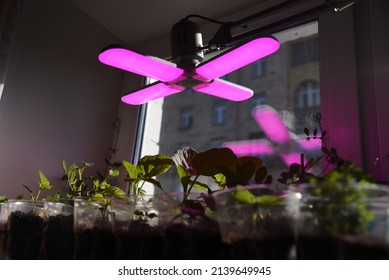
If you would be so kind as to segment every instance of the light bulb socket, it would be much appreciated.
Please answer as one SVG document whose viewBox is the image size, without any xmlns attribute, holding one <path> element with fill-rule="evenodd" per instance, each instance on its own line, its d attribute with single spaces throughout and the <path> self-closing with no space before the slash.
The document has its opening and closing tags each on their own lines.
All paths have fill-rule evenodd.
<svg viewBox="0 0 389 280">
<path fill-rule="evenodd" d="M 175 64 L 179 67 L 183 69 L 190 70 L 195 68 L 198 64 L 204 60 L 204 57 L 202 47 L 203 47 L 202 36 L 199 26 L 195 22 L 184 19 L 174 25 L 171 30 L 171 49 L 172 59 Z"/>
</svg>

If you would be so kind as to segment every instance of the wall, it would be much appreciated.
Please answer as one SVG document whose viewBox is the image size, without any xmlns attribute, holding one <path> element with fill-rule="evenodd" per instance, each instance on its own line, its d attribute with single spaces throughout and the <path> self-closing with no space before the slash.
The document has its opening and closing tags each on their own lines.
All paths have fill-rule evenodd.
<svg viewBox="0 0 389 280">
<path fill-rule="evenodd" d="M 0 107 L 0 193 L 12 198 L 21 193 L 25 193 L 22 183 L 34 189 L 38 186 L 38 171 L 41 170 L 59 189 L 63 183 L 59 180 L 62 175 L 61 160 L 71 163 L 91 162 L 95 164 L 93 172 L 103 171 L 105 167 L 104 158 L 110 155 L 108 149 L 112 145 L 113 129 L 112 124 L 116 117 L 122 89 L 123 72 L 103 65 L 97 61 L 98 52 L 107 45 L 118 41 L 115 37 L 73 5 L 65 1 L 35 0 L 26 0 L 23 4 L 20 20 L 6 76 L 6 80 Z"/>
</svg>

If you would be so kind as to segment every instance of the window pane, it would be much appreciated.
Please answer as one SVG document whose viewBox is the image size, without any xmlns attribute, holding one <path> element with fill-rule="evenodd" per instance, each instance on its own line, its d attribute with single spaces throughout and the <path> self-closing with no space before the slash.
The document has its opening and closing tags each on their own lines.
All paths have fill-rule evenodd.
<svg viewBox="0 0 389 280">
<path fill-rule="evenodd" d="M 161 102 L 150 102 L 147 109 L 151 112 L 161 111 L 161 116 L 147 121 L 146 126 L 156 122 L 161 122 L 160 132 L 152 142 L 157 146 L 160 153 L 171 155 L 185 143 L 199 152 L 214 147 L 226 146 L 231 148 L 239 156 L 248 155 L 260 157 L 276 181 L 282 171 L 286 171 L 290 164 L 296 162 L 300 163 L 301 154 L 305 155 L 306 159 L 319 156 L 321 150 L 319 141 L 306 141 L 304 131 L 305 127 L 312 131 L 319 126 L 311 116 L 320 112 L 319 73 L 318 46 L 318 27 L 316 22 L 273 34 L 281 43 L 280 49 L 275 53 L 259 61 L 228 74 L 227 80 L 251 88 L 254 92 L 254 96 L 250 99 L 240 102 L 232 102 L 197 92 L 186 94 L 180 93 L 166 98 Z M 163 183 L 178 187 L 179 183 L 172 174 L 172 181 Z M 141 154 L 150 154 L 145 146 Z M 148 142 L 149 135 L 145 134 L 143 142 Z M 265 114 L 270 117 L 265 120 Z"/>
</svg>

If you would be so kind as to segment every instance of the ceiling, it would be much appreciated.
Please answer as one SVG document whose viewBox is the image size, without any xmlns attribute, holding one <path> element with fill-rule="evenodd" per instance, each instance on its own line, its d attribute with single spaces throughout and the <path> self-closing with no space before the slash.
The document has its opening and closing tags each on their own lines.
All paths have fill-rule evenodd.
<svg viewBox="0 0 389 280">
<path fill-rule="evenodd" d="M 139 46 L 144 45 L 151 41 L 164 37 L 168 35 L 172 26 L 180 20 L 191 14 L 196 14 L 214 19 L 221 19 L 235 11 L 244 9 L 268 0 L 168 0 L 140 0 L 136 1 L 126 0 L 69 0 L 72 2 L 102 25 L 128 46 Z M 240 18 L 232 18 L 231 21 L 235 21 Z"/>
</svg>

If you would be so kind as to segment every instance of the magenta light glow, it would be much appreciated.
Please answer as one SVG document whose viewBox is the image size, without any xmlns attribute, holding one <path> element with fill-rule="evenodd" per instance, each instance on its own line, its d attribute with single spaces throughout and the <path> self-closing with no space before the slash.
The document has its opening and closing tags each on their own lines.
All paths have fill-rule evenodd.
<svg viewBox="0 0 389 280">
<path fill-rule="evenodd" d="M 107 65 L 131 72 L 148 77 L 165 82 L 170 82 L 175 80 L 184 73 L 183 69 L 175 67 L 175 65 L 167 61 L 160 59 L 148 57 L 126 49 L 118 48 L 114 48 L 103 51 L 99 56 L 99 61 Z"/>
<path fill-rule="evenodd" d="M 223 148 L 224 147 L 230 148 L 237 156 L 247 156 L 270 155 L 274 153 L 274 150 L 270 143 L 266 140 L 262 139 L 260 140 L 241 141 L 231 142 L 227 142 L 223 144 Z"/>
<path fill-rule="evenodd" d="M 184 90 L 185 88 L 181 86 L 173 85 L 168 85 L 160 82 L 156 82 L 142 89 L 129 94 L 122 97 L 121 100 L 125 103 L 133 105 L 140 105 L 148 102 L 152 100 L 168 96 L 179 92 Z"/>
<path fill-rule="evenodd" d="M 253 91 L 250 89 L 230 82 L 219 79 L 215 79 L 208 83 L 204 83 L 199 85 L 194 86 L 193 89 L 194 90 L 214 96 L 222 98 L 233 101 L 240 101 L 245 100 L 253 96 Z"/>
<path fill-rule="evenodd" d="M 257 123 L 259 124 L 269 139 L 279 144 L 282 144 L 287 142 L 291 139 L 289 131 L 283 122 L 278 112 L 271 107 L 266 105 L 258 106 L 252 110 L 252 114 Z"/>
<path fill-rule="evenodd" d="M 279 49 L 280 44 L 276 39 L 269 37 L 255 39 L 247 43 L 228 52 L 207 61 L 197 67 L 194 72 L 201 76 L 209 79 L 213 79 L 218 78 L 226 74 L 236 70 L 253 62 L 273 53 Z"/>
</svg>

